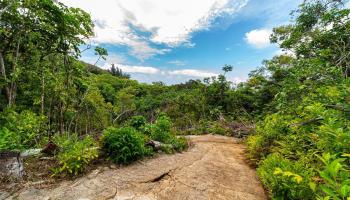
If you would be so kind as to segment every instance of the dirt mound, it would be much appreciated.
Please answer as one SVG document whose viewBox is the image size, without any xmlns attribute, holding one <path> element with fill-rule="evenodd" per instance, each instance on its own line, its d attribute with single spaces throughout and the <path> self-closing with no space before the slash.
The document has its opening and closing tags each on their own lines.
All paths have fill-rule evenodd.
<svg viewBox="0 0 350 200">
<path fill-rule="evenodd" d="M 262 200 L 266 199 L 263 189 L 254 171 L 244 162 L 244 146 L 236 143 L 234 139 L 226 137 L 206 135 L 204 136 L 195 136 L 189 137 L 194 146 L 184 153 L 171 155 L 164 155 L 138 162 L 130 166 L 112 169 L 113 168 L 103 168 L 93 171 L 88 175 L 73 181 L 65 181 L 55 188 L 49 189 L 43 189 L 27 188 L 23 189 L 7 199 L 40 200 L 46 199 L 47 200 L 61 199 L 68 200 L 106 200 L 110 199 L 119 200 L 181 200 L 185 199 L 190 200 L 212 199 L 219 200 L 231 199 L 244 200 Z"/>
</svg>

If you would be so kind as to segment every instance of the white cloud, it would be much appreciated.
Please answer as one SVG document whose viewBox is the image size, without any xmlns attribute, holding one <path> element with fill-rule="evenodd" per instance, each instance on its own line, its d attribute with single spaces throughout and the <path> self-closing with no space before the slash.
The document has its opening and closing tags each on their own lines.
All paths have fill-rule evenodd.
<svg viewBox="0 0 350 200">
<path fill-rule="evenodd" d="M 226 15 L 231 15 L 238 12 L 241 8 L 245 6 L 249 0 L 153 0 L 132 1 L 128 0 L 106 0 L 102 1 L 98 0 L 58 0 L 69 6 L 78 7 L 90 13 L 95 24 L 95 31 L 96 35 L 93 39 L 94 42 L 122 45 L 127 45 L 130 49 L 130 54 L 141 60 L 147 59 L 155 55 L 169 52 L 169 49 L 158 47 L 154 44 L 162 44 L 170 47 L 182 45 L 189 47 L 196 45 L 190 42 L 191 34 L 196 31 L 208 29 L 216 17 Z"/>
<path fill-rule="evenodd" d="M 246 80 L 246 78 L 238 77 L 234 77 L 232 78 L 228 78 L 228 80 L 235 84 L 242 83 L 240 82 L 245 82 Z"/>
<path fill-rule="evenodd" d="M 218 76 L 218 74 L 210 72 L 200 70 L 192 69 L 182 69 L 184 70 L 179 70 L 169 71 L 168 73 L 171 75 L 179 75 L 195 77 L 203 77 L 201 78 L 207 77 Z"/>
<path fill-rule="evenodd" d="M 350 1 L 345 4 L 345 8 L 350 8 Z"/>
<path fill-rule="evenodd" d="M 185 61 L 177 60 L 172 60 L 174 61 L 170 61 L 167 63 L 172 64 L 179 66 L 185 66 L 186 64 L 186 62 Z"/>
<path fill-rule="evenodd" d="M 116 54 L 109 54 L 107 57 L 106 62 L 107 60 L 107 62 L 112 64 L 113 63 L 122 63 L 126 62 L 127 59 L 122 55 Z"/>
<path fill-rule="evenodd" d="M 171 51 L 171 50 L 167 48 L 161 49 L 154 48 L 150 46 L 148 42 L 139 40 L 131 40 L 130 42 L 126 44 L 130 49 L 129 54 L 137 58 L 142 61 L 143 61 L 156 55 L 161 55 Z"/>
<path fill-rule="evenodd" d="M 245 39 L 247 43 L 256 48 L 265 48 L 270 46 L 271 45 L 270 40 L 270 36 L 272 33 L 272 31 L 268 29 L 255 29 L 245 34 Z"/>
<path fill-rule="evenodd" d="M 123 71 L 123 72 L 128 73 L 133 73 L 150 74 L 157 74 L 161 72 L 159 69 L 153 67 L 145 66 L 138 66 L 128 65 L 120 64 L 116 64 L 114 65 Z M 103 67 L 100 68 L 106 69 L 110 69 L 111 65 L 111 64 L 106 63 Z"/>
<path fill-rule="evenodd" d="M 152 67 L 140 66 L 135 66 L 121 65 L 117 65 L 117 67 L 121 69 L 123 72 L 130 73 L 135 73 L 152 74 L 156 74 L 160 72 L 160 70 L 156 68 Z"/>
</svg>

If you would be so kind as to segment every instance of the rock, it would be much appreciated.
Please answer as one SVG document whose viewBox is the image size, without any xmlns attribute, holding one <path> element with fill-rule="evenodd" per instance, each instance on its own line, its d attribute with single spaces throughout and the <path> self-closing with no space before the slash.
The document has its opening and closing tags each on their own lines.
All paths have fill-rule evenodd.
<svg viewBox="0 0 350 200">
<path fill-rule="evenodd" d="M 0 155 L 0 175 L 6 177 L 18 179 L 22 179 L 23 175 L 25 175 L 23 163 L 22 159 L 19 152 L 1 152 Z"/>
<path fill-rule="evenodd" d="M 100 169 L 97 169 L 95 170 L 88 175 L 88 179 L 93 179 L 94 178 L 101 172 Z"/>
<path fill-rule="evenodd" d="M 41 153 L 42 149 L 29 149 L 24 151 L 19 155 L 22 157 L 26 157 L 39 155 Z"/>
<path fill-rule="evenodd" d="M 163 143 L 157 141 L 151 140 L 147 142 L 146 146 L 150 146 L 151 147 L 155 150 L 160 150 L 163 145 Z"/>
<path fill-rule="evenodd" d="M 32 188 L 30 188 L 26 190 L 18 195 L 18 199 L 29 200 L 43 200 L 46 196 L 46 200 L 47 198 L 46 194 L 44 197 L 43 191 L 42 191 L 38 189 Z"/>
<path fill-rule="evenodd" d="M 103 167 L 103 171 L 108 171 L 109 169 L 109 167 Z"/>
<path fill-rule="evenodd" d="M 58 152 L 59 150 L 59 146 L 54 143 L 51 140 L 44 148 L 41 152 L 47 155 L 51 155 L 51 156 Z"/>
<path fill-rule="evenodd" d="M 110 169 L 115 169 L 118 168 L 114 165 L 110 165 Z"/>
<path fill-rule="evenodd" d="M 9 193 L 2 191 L 0 191 L 0 199 L 5 199 L 9 197 L 11 195 Z"/>
</svg>

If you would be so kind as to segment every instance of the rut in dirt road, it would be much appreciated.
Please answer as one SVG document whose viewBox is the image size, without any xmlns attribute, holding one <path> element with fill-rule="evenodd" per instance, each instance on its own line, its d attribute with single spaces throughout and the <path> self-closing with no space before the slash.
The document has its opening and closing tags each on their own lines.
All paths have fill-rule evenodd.
<svg viewBox="0 0 350 200">
<path fill-rule="evenodd" d="M 247 165 L 244 160 L 244 146 L 239 144 L 232 138 L 220 136 L 204 135 L 206 136 L 193 136 L 189 138 L 193 142 L 194 146 L 184 153 L 171 155 L 162 155 L 155 158 L 145 160 L 126 167 L 112 169 L 96 170 L 84 177 L 80 178 L 75 181 L 65 181 L 55 188 L 42 190 L 31 188 L 26 188 L 8 199 L 15 199 L 32 200 L 38 199 L 87 200 L 105 200 L 109 199 L 120 200 L 124 200 L 128 199 L 133 200 L 200 200 L 204 199 L 223 200 L 230 199 L 245 200 L 263 200 L 267 199 L 254 170 Z"/>
</svg>

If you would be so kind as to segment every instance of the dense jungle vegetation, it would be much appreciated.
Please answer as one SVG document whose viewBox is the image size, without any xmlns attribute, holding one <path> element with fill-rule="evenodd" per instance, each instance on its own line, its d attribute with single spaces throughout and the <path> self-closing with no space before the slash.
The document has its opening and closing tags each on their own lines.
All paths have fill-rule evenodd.
<svg viewBox="0 0 350 200">
<path fill-rule="evenodd" d="M 292 24 L 274 28 L 271 41 L 290 53 L 277 56 L 264 62 L 257 70 L 251 72 L 246 82 L 234 85 L 225 78 L 234 68 L 228 64 L 223 67 L 223 73 L 217 77 L 209 77 L 203 80 L 191 80 L 186 83 L 168 86 L 160 82 L 143 84 L 131 79 L 114 65 L 109 72 L 79 61 L 82 51 L 93 51 L 92 47 L 85 42 L 93 36 L 93 24 L 89 14 L 78 8 L 71 8 L 52 0 L 0 0 L 0 150 L 6 151 L 45 147 L 50 142 L 60 146 L 60 151 L 54 154 L 59 163 L 53 173 L 77 174 L 84 171 L 86 165 L 99 156 L 104 156 L 115 162 L 126 164 L 155 152 L 144 144 L 151 139 L 167 144 L 162 150 L 168 153 L 184 150 L 187 145 L 186 140 L 175 135 L 212 133 L 233 136 L 241 135 L 234 130 L 242 126 L 255 126 L 246 139 L 248 156 L 256 166 L 259 177 L 273 199 L 350 199 L 350 79 L 350 9 L 344 9 L 344 0 L 309 0 L 300 5 L 298 10 L 294 11 Z M 95 47 L 96 59 L 105 59 L 109 52 L 100 47 Z"/>
</svg>

